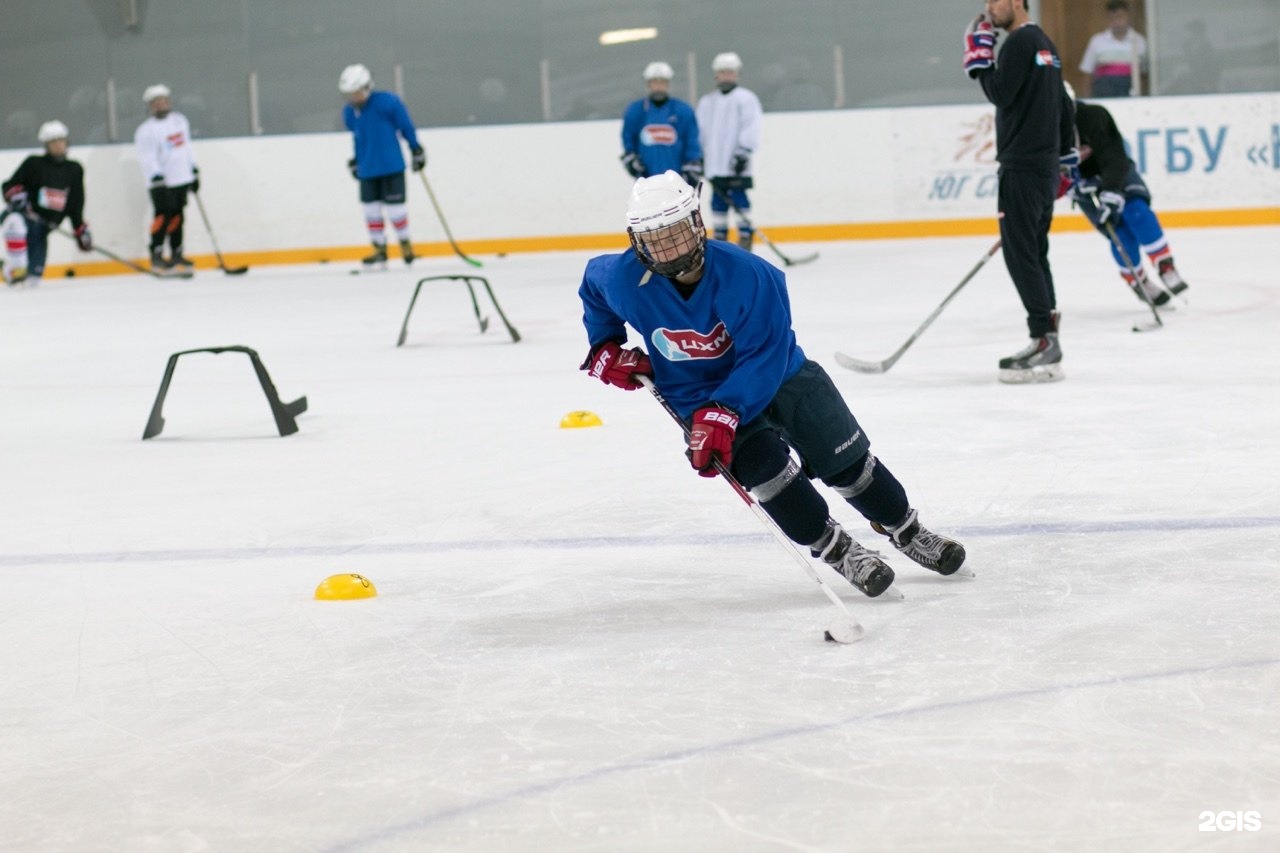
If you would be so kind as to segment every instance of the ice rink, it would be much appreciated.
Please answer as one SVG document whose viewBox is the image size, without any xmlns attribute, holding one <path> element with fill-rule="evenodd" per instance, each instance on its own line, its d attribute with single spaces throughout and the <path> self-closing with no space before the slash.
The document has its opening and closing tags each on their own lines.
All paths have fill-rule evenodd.
<svg viewBox="0 0 1280 853">
<path fill-rule="evenodd" d="M 1152 851 L 1280 849 L 1280 449 L 1280 295 L 1273 257 L 1280 227 L 1170 231 L 1191 301 L 1155 333 L 1129 331 L 1148 312 L 1120 283 L 1101 237 L 1080 232 L 1053 238 L 1066 382 L 1022 388 L 997 384 L 995 362 L 1025 343 L 1024 316 L 1000 257 L 988 264 L 889 374 L 864 377 L 836 366 L 835 350 L 871 360 L 889 356 L 991 245 L 992 237 L 816 244 L 818 261 L 788 270 L 797 334 L 808 355 L 826 366 L 929 527 L 963 540 L 977 579 L 940 579 L 886 548 L 905 602 L 868 601 L 825 568 L 823 576 L 868 629 L 864 642 L 841 647 L 821 641 L 835 608 L 723 482 L 694 476 L 672 423 L 649 395 L 607 388 L 576 369 L 586 353 L 576 292 L 587 252 L 483 258 L 483 270 L 523 341 L 513 345 L 492 309 L 484 335 L 458 282 L 425 285 L 402 348 L 395 339 L 418 277 L 472 271 L 452 257 L 355 277 L 348 266 L 256 268 L 240 278 L 203 270 L 191 282 L 123 277 L 47 281 L 40 289 L 0 291 L 1 578 L 0 849 L 18 851 Z M 140 440 L 168 356 L 178 350 L 236 344 L 257 348 L 284 400 L 309 398 L 296 435 L 281 439 L 244 356 L 196 354 L 179 361 L 159 438 Z M 311 593 L 327 574 L 364 573 L 381 591 L 372 601 L 316 602 Z M 1205 812 L 1258 811 L 1260 830 L 1203 831 Z M 825 489 L 837 517 L 873 548 L 888 545 Z M 559 429 L 572 410 L 598 412 L 603 428 Z"/>
</svg>

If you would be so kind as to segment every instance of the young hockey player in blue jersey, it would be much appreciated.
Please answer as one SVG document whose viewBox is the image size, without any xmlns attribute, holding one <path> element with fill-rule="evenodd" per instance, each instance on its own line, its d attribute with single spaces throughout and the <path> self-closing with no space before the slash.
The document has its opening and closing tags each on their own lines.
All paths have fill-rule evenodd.
<svg viewBox="0 0 1280 853">
<path fill-rule="evenodd" d="M 788 537 L 834 568 L 867 596 L 879 596 L 893 583 L 894 571 L 875 553 L 855 541 L 828 513 L 828 505 L 809 479 L 820 479 L 856 509 L 901 552 L 919 564 L 946 576 L 957 572 L 966 557 L 961 544 L 923 528 L 899 480 L 870 452 L 868 439 L 824 369 L 806 357 L 793 334 L 785 277 L 779 269 L 730 243 L 707 240 L 696 191 L 673 171 L 635 183 L 627 213 L 632 250 L 591 259 L 579 290 L 590 349 L 582 368 L 601 381 L 630 391 L 641 386 L 636 376 L 648 376 L 689 427 L 687 451 L 691 464 L 702 476 L 715 476 L 717 460 L 750 491 Z M 648 355 L 639 347 L 626 348 L 629 324 L 648 344 Z"/>
<path fill-rule="evenodd" d="M 1075 103 L 1075 118 L 1080 154 L 1079 178 L 1074 187 L 1074 197 L 1086 217 L 1106 237 L 1121 276 L 1142 302 L 1148 301 L 1157 306 L 1165 305 L 1172 296 L 1189 289 L 1174 264 L 1172 251 L 1158 219 L 1150 205 L 1151 195 L 1140 173 L 1125 149 L 1123 138 L 1110 112 L 1100 105 L 1075 100 L 1074 88 L 1064 81 L 1064 87 Z M 1143 253 L 1147 256 L 1164 285 L 1152 282 L 1143 267 Z M 1108 223 L 1113 228 L 1124 254 L 1112 243 L 1107 228 Z"/>
<path fill-rule="evenodd" d="M 394 93 L 373 89 L 372 74 L 365 65 L 355 64 L 345 68 L 340 76 L 339 89 L 349 102 L 343 107 L 343 119 L 346 127 L 353 132 L 355 156 L 348 161 L 348 168 L 360 184 L 360 196 L 369 235 L 374 251 L 361 262 L 367 266 L 385 265 L 387 258 L 384 212 L 396 231 L 405 264 L 411 264 L 415 257 L 409 234 L 404 171 L 405 165 L 398 135 L 409 145 L 413 171 L 425 169 L 426 156 L 404 102 Z"/>
<path fill-rule="evenodd" d="M 622 133 L 623 154 L 621 160 L 630 175 L 636 178 L 659 175 L 669 170 L 678 171 L 690 185 L 696 185 L 702 176 L 703 158 L 696 118 L 692 106 L 669 95 L 673 74 L 671 66 L 664 62 L 652 62 L 644 70 L 643 75 L 648 95 L 633 102 L 625 109 Z"/>
</svg>

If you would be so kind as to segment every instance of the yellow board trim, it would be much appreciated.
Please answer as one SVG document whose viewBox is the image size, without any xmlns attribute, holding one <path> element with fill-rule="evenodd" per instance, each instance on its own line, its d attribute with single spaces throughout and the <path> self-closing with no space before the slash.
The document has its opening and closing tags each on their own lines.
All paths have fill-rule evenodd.
<svg viewBox="0 0 1280 853">
<path fill-rule="evenodd" d="M 997 236 L 998 228 L 994 217 L 964 219 L 924 220 L 768 227 L 767 233 L 772 241 L 812 242 L 970 236 Z M 523 238 L 468 240 L 461 246 L 467 254 L 480 260 L 485 256 L 531 252 L 592 250 L 619 251 L 626 248 L 627 240 L 624 234 L 586 234 Z M 228 254 L 224 256 L 227 266 L 330 263 L 355 261 L 369 253 L 368 245 L 335 247 L 274 250 Z M 1159 213 L 1163 226 L 1179 228 L 1267 226 L 1280 224 L 1280 207 L 1198 211 L 1167 211 Z M 134 271 L 121 264 L 106 261 L 49 266 L 46 271 L 46 278 L 66 276 L 70 269 L 75 276 L 128 274 Z M 1092 227 L 1082 215 L 1066 215 L 1060 211 L 1054 220 L 1053 233 L 1088 232 Z M 449 243 L 414 243 L 418 256 L 450 257 L 454 253 Z M 197 269 L 217 269 L 216 258 L 210 254 L 193 257 Z M 396 248 L 391 246 L 390 252 L 394 263 Z M 145 259 L 136 259 L 137 264 L 146 267 Z"/>
</svg>

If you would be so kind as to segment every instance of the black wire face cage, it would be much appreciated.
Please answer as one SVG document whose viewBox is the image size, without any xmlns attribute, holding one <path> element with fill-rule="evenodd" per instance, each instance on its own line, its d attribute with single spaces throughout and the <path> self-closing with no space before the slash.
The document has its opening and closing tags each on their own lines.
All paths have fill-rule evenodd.
<svg viewBox="0 0 1280 853">
<path fill-rule="evenodd" d="M 697 269 L 702 263 L 705 249 L 706 235 L 700 211 L 694 210 L 688 218 L 651 231 L 637 232 L 628 227 L 628 233 L 633 250 L 644 266 L 656 274 L 671 278 L 675 278 Z M 657 260 L 655 254 L 667 256 L 668 260 Z"/>
</svg>

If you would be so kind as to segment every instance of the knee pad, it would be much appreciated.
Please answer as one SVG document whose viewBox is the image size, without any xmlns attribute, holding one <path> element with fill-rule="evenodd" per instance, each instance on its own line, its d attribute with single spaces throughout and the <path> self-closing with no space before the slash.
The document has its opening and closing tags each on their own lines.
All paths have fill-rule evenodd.
<svg viewBox="0 0 1280 853">
<path fill-rule="evenodd" d="M 771 430 L 763 430 L 749 437 L 735 452 L 733 469 L 741 484 L 752 492 L 760 505 L 792 541 L 807 545 L 821 537 L 829 514 L 826 502 L 803 473 L 779 435 Z"/>
<path fill-rule="evenodd" d="M 868 520 L 885 525 L 895 524 L 904 517 L 910 508 L 903 486 L 885 465 L 868 452 L 864 457 L 842 471 L 823 480 Z"/>
</svg>

